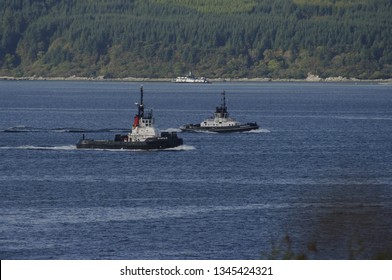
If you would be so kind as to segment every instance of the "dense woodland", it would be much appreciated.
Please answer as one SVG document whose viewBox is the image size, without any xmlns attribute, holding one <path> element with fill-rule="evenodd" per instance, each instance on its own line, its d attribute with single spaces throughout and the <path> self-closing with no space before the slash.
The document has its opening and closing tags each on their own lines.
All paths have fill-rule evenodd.
<svg viewBox="0 0 392 280">
<path fill-rule="evenodd" d="M 117 78 L 130 77 L 170 78 L 192 71 L 198 75 L 213 78 L 252 78 L 257 77 L 280 78 L 306 78 L 309 73 L 323 77 L 339 76 L 363 79 L 375 79 L 392 78 L 392 0 L 169 0 L 0 0 L 0 75 L 17 76 L 72 76 Z"/>
</svg>

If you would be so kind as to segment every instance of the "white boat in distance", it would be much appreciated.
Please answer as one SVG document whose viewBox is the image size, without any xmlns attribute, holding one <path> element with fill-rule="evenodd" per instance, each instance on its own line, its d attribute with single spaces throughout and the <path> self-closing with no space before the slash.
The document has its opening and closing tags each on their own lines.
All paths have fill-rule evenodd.
<svg viewBox="0 0 392 280">
<path fill-rule="evenodd" d="M 195 77 L 192 72 L 189 72 L 187 76 L 181 76 L 177 77 L 174 81 L 176 83 L 209 83 L 209 81 L 204 77 Z"/>
</svg>

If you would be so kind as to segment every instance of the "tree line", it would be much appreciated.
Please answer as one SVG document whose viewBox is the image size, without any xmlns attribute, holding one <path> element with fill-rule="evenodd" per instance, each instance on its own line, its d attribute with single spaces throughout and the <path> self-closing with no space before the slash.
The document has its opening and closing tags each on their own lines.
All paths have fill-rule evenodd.
<svg viewBox="0 0 392 280">
<path fill-rule="evenodd" d="M 135 77 L 165 78 L 178 76 L 191 70 L 201 75 L 213 78 L 249 78 L 258 77 L 281 78 L 304 78 L 310 73 L 323 77 L 340 76 L 364 79 L 392 78 L 392 0 L 310 0 L 196 0 L 97 0 L 93 1 L 19 0 L 0 0 L 2 6 L 0 28 L 0 75 L 24 76 L 28 75 L 51 76 L 84 76 L 88 77 L 103 76 L 108 78 Z"/>
</svg>

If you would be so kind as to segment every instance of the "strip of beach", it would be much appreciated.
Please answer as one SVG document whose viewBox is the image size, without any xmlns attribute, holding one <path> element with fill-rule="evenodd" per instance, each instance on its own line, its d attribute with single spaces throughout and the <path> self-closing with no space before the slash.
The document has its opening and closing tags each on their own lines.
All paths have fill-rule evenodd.
<svg viewBox="0 0 392 280">
<path fill-rule="evenodd" d="M 330 82 L 335 83 L 339 82 L 356 83 L 371 83 L 388 84 L 392 84 L 392 79 L 376 79 L 378 80 L 364 79 L 350 78 L 338 76 L 339 77 L 333 77 L 321 78 L 316 75 L 309 74 L 306 79 L 283 79 L 261 78 L 216 78 L 208 79 L 208 81 L 213 83 L 216 82 Z M 105 78 L 104 76 L 90 77 L 80 77 L 76 76 L 62 77 L 48 77 L 38 76 L 20 77 L 4 76 L 0 76 L 0 80 L 5 81 L 111 81 L 134 82 L 174 82 L 175 78 L 150 78 L 146 77 L 144 78 L 136 77 L 114 78 Z"/>
</svg>

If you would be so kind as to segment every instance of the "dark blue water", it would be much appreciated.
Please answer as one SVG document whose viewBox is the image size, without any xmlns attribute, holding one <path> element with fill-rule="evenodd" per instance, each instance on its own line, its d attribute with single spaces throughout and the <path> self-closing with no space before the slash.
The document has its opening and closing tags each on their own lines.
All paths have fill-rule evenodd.
<svg viewBox="0 0 392 280">
<path fill-rule="evenodd" d="M 258 122 L 262 129 L 253 132 L 233 134 L 193 133 L 178 133 L 184 140 L 184 146 L 170 151 L 123 151 L 77 150 L 75 144 L 83 132 L 94 139 L 112 139 L 113 135 L 129 128 L 136 110 L 134 103 L 139 100 L 139 83 L 88 82 L 0 81 L 0 259 L 243 259 L 282 258 L 286 253 L 318 259 L 372 258 L 383 254 L 392 255 L 392 85 L 361 84 L 285 83 L 216 83 L 205 85 L 191 85 L 164 83 L 145 83 L 145 105 L 154 110 L 158 128 L 176 130 L 181 124 L 198 122 L 211 115 L 220 102 L 220 92 L 225 89 L 230 115 L 242 122 Z"/>
</svg>

